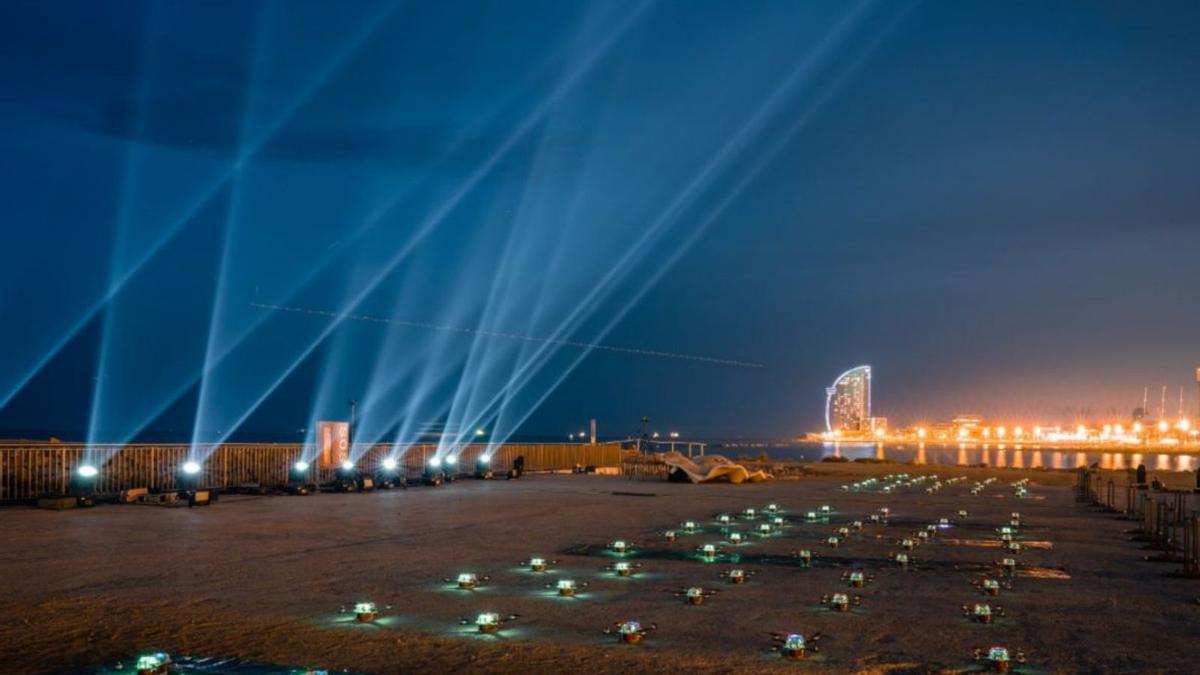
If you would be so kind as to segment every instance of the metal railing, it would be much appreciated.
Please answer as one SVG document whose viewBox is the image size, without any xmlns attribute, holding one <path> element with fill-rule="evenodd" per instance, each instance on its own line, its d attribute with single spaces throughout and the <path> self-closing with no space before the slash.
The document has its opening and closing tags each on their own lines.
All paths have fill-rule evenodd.
<svg viewBox="0 0 1200 675">
<path fill-rule="evenodd" d="M 130 489 L 171 490 L 177 488 L 176 478 L 186 460 L 198 457 L 201 467 L 199 484 L 213 488 L 230 488 L 248 484 L 270 486 L 286 484 L 291 467 L 301 458 L 311 463 L 308 479 L 317 483 L 332 480 L 336 468 L 316 466 L 314 446 L 299 444 L 225 444 L 217 446 L 166 444 L 113 446 L 72 444 L 0 444 L 0 503 L 34 500 L 44 496 L 65 494 L 78 467 L 85 463 L 97 466 L 96 491 L 106 495 Z M 577 466 L 617 467 L 621 464 L 619 444 L 550 444 L 505 444 L 493 449 L 491 465 L 496 473 L 508 472 L 517 456 L 524 456 L 526 472 L 570 470 Z M 429 458 L 437 451 L 437 444 L 420 444 L 399 451 L 394 445 L 356 445 L 351 452 L 359 472 L 373 473 L 381 468 L 384 458 L 395 457 L 407 478 L 419 478 Z M 459 472 L 471 472 L 479 455 L 487 450 L 487 444 L 471 444 L 457 452 Z"/>
</svg>

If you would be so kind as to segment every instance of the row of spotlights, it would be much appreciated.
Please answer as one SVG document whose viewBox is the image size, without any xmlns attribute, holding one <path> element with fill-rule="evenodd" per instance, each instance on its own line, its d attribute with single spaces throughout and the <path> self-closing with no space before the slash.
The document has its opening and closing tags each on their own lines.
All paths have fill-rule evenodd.
<svg viewBox="0 0 1200 675">
<path fill-rule="evenodd" d="M 89 464 L 83 464 L 78 467 L 77 471 L 80 476 L 87 478 L 95 477 L 99 473 L 97 467 Z M 188 461 L 183 464 L 182 469 L 184 473 L 192 475 L 199 473 L 202 468 L 200 464 L 194 461 Z M 387 470 L 393 470 L 397 468 L 398 464 L 397 460 L 393 458 L 385 458 L 382 463 L 383 468 Z M 294 469 L 299 472 L 306 472 L 310 466 L 306 461 L 299 461 L 294 464 Z M 354 469 L 355 463 L 349 459 L 342 463 L 342 469 L 349 471 Z M 436 467 L 443 463 L 440 458 L 435 457 L 429 460 L 430 465 Z M 447 456 L 445 462 L 449 465 L 455 465 L 457 460 L 456 456 Z M 480 461 L 484 463 L 490 462 L 490 455 L 484 454 L 479 457 Z"/>
</svg>

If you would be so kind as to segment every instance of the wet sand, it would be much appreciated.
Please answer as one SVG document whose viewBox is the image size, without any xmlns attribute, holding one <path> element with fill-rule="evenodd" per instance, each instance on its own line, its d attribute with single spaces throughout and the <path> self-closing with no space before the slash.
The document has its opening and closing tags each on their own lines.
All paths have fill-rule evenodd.
<svg viewBox="0 0 1200 675">
<path fill-rule="evenodd" d="M 0 673 L 86 672 L 148 650 L 227 656 L 280 664 L 369 672 L 680 672 L 700 669 L 727 672 L 783 672 L 805 667 L 832 672 L 962 672 L 977 668 L 972 650 L 996 644 L 1025 651 L 1033 672 L 1191 672 L 1200 650 L 1200 581 L 1165 577 L 1177 565 L 1143 562 L 1144 551 L 1123 533 L 1133 524 L 1074 503 L 1074 473 L 886 464 L 820 464 L 807 467 L 802 478 L 754 485 L 683 485 L 592 476 L 531 476 L 519 481 L 461 481 L 445 488 L 304 497 L 230 497 L 202 510 L 113 505 L 62 513 L 12 508 L 0 512 Z M 784 532 L 737 548 L 741 567 L 758 573 L 745 585 L 729 585 L 718 575 L 731 564 L 700 562 L 690 554 L 698 545 L 723 540 L 712 517 L 775 501 L 792 522 L 823 503 L 835 509 L 830 523 L 791 522 Z M 992 625 L 973 624 L 961 615 L 960 604 L 988 600 L 973 585 L 1001 557 L 996 532 L 1014 510 L 1025 518 L 1017 539 L 1032 545 L 1018 557 L 1023 574 L 996 600 L 1008 614 Z M 928 495 L 922 487 L 905 487 L 892 494 L 842 491 L 839 486 L 864 477 L 897 472 L 1000 479 L 973 497 L 967 480 Z M 888 561 L 898 539 L 962 508 L 970 515 L 913 552 L 918 565 L 905 571 Z M 788 663 L 772 650 L 771 631 L 823 634 L 820 654 L 804 664 Z M 891 508 L 889 525 L 867 525 L 836 550 L 822 544 L 833 530 L 883 507 Z M 659 625 L 640 646 L 620 645 L 602 630 L 627 618 Z M 520 615 L 496 636 L 484 636 L 457 622 L 485 610 Z M 620 578 L 603 569 L 617 559 L 602 548 L 617 538 L 634 543 L 629 561 L 643 564 L 633 578 Z M 861 593 L 861 605 L 845 615 L 818 606 L 822 595 L 842 590 Z M 368 598 L 381 606 L 381 619 L 360 625 L 337 609 Z M 443 580 L 466 570 L 491 577 L 479 590 L 462 592 Z M 720 590 L 699 607 L 689 606 L 673 592 L 693 584 Z M 563 578 L 589 582 L 576 599 L 559 598 L 544 585 Z M 666 542 L 660 532 L 689 518 L 699 521 L 705 532 Z M 877 577 L 862 591 L 847 589 L 841 574 L 859 566 Z M 534 554 L 559 560 L 550 574 L 533 574 L 518 564 Z M 814 550 L 819 564 L 799 569 L 789 553 L 802 548 Z M 1029 476 L 1032 496 L 1018 500 L 1008 482 Z M 737 530 L 748 534 L 754 525 L 742 520 Z"/>
</svg>

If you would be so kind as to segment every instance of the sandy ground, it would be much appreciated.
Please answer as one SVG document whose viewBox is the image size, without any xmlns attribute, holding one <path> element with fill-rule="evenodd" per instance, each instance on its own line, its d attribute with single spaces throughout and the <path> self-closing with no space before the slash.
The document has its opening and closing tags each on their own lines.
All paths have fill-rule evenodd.
<svg viewBox="0 0 1200 675">
<path fill-rule="evenodd" d="M 15 509 L 0 510 L 0 673 L 90 672 L 145 650 L 217 655 L 281 664 L 369 672 L 684 672 L 780 672 L 803 668 L 837 672 L 962 672 L 974 669 L 973 648 L 999 644 L 1026 651 L 1031 672 L 1194 672 L 1200 653 L 1200 581 L 1165 577 L 1176 565 L 1143 562 L 1144 551 L 1123 534 L 1132 524 L 1074 503 L 1072 473 L 882 465 L 817 464 L 805 479 L 738 486 L 694 486 L 590 476 L 532 476 L 520 481 L 461 481 L 445 488 L 304 497 L 231 497 L 202 510 L 117 505 L 62 512 Z M 777 501 L 791 520 L 826 502 L 836 510 L 831 523 L 789 525 L 785 533 L 738 547 L 740 566 L 758 572 L 745 586 L 726 585 L 718 574 L 731 565 L 691 560 L 689 553 L 702 543 L 722 541 L 713 515 L 766 505 Z M 1062 571 L 1070 578 L 1019 578 L 998 600 L 1008 615 L 989 626 L 970 623 L 959 612 L 962 603 L 986 600 L 972 585 L 1002 553 L 986 545 L 1014 510 L 1025 516 L 1019 539 L 1035 546 L 1018 557 L 1023 568 Z M 978 496 L 970 496 L 966 480 L 932 495 L 912 486 L 892 494 L 841 491 L 847 481 L 895 471 L 1002 478 Z M 919 566 L 903 571 L 887 561 L 901 536 L 960 509 L 969 509 L 969 518 L 914 551 Z M 847 588 L 841 573 L 860 566 L 877 575 L 855 610 L 843 615 L 818 606 L 823 594 Z M 770 631 L 822 632 L 820 655 L 803 663 L 786 662 L 771 649 Z M 835 551 L 821 545 L 833 529 L 887 506 L 892 510 L 888 526 L 868 525 Z M 615 577 L 603 568 L 616 560 L 601 549 L 618 537 L 633 542 L 638 551 L 626 559 L 644 565 L 631 580 Z M 659 625 L 641 646 L 619 645 L 601 630 L 626 618 Z M 520 615 L 497 636 L 482 636 L 457 621 L 485 610 Z M 337 610 L 362 598 L 390 606 L 374 624 L 357 624 Z M 558 598 L 543 585 L 563 577 L 590 583 L 576 599 Z M 491 576 L 477 591 L 459 591 L 442 580 L 465 570 Z M 697 608 L 671 592 L 694 584 L 721 590 Z M 706 531 L 668 543 L 659 534 L 686 519 L 698 520 Z M 535 575 L 517 564 L 535 553 L 559 560 L 551 574 Z M 788 554 L 809 547 L 820 559 L 813 569 L 798 569 Z M 1031 476 L 1032 497 L 1018 500 L 1005 482 Z"/>
</svg>

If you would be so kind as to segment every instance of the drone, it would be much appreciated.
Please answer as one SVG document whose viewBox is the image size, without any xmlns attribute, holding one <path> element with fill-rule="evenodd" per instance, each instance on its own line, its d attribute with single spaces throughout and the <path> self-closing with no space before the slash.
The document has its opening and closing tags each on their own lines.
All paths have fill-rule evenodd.
<svg viewBox="0 0 1200 675">
<path fill-rule="evenodd" d="M 527 565 L 531 572 L 541 573 L 546 571 L 549 566 L 557 564 L 558 560 L 549 560 L 539 557 L 533 557 L 520 563 L 523 566 Z"/>
<path fill-rule="evenodd" d="M 1005 617 L 1004 609 L 1000 605 L 992 606 L 986 603 L 962 604 L 962 611 L 965 616 L 975 622 L 986 624 L 992 623 L 994 617 Z"/>
<path fill-rule="evenodd" d="M 801 567 L 811 567 L 814 557 L 811 551 L 806 549 L 802 549 L 793 553 L 793 557 L 797 558 L 800 562 Z"/>
<path fill-rule="evenodd" d="M 757 511 L 753 508 L 746 508 L 742 513 L 743 518 L 749 520 L 753 520 L 758 516 Z"/>
<path fill-rule="evenodd" d="M 695 521 L 689 520 L 681 523 L 681 529 L 687 534 L 693 534 L 701 531 L 698 525 Z"/>
<path fill-rule="evenodd" d="M 715 595 L 718 591 L 714 589 L 707 589 L 696 586 L 671 591 L 675 597 L 684 597 L 689 605 L 699 605 L 703 604 L 704 600 Z"/>
<path fill-rule="evenodd" d="M 986 595 L 995 596 L 999 596 L 1001 588 L 1011 591 L 1012 585 L 1010 581 L 1003 581 L 985 576 L 979 581 L 973 584 Z"/>
<path fill-rule="evenodd" d="M 447 583 L 455 583 L 459 589 L 466 590 L 474 590 L 488 581 L 491 578 L 487 576 L 479 576 L 473 573 L 460 573 L 455 579 L 447 578 L 443 579 Z"/>
<path fill-rule="evenodd" d="M 842 541 L 841 537 L 834 535 L 836 536 L 831 536 L 826 539 L 826 542 L 829 547 L 835 549 L 839 547 Z"/>
<path fill-rule="evenodd" d="M 578 588 L 584 588 L 588 586 L 588 582 L 578 582 L 568 579 L 561 579 L 555 583 L 544 585 L 548 589 L 556 589 L 559 596 L 566 597 L 574 597 Z"/>
<path fill-rule="evenodd" d="M 729 525 L 731 522 L 731 516 L 727 514 L 719 514 L 716 518 L 717 522 L 723 525 Z"/>
<path fill-rule="evenodd" d="M 735 568 L 722 572 L 720 576 L 726 579 L 730 584 L 739 585 L 744 583 L 749 577 L 753 576 L 756 572 L 752 570 L 749 571 L 737 568 Z"/>
<path fill-rule="evenodd" d="M 1002 646 L 991 646 L 993 647 L 975 649 L 974 657 L 976 661 L 982 661 L 991 670 L 998 672 L 1009 672 L 1014 662 L 1023 664 L 1027 660 L 1022 650 L 1011 650 Z"/>
<path fill-rule="evenodd" d="M 378 615 L 378 606 L 373 602 L 364 601 L 355 603 L 354 608 L 348 612 L 355 614 L 355 620 L 360 623 L 369 623 L 374 621 Z M 338 613 L 346 613 L 349 611 L 344 607 L 340 607 Z M 385 608 L 390 610 L 390 605 Z"/>
<path fill-rule="evenodd" d="M 485 612 L 479 614 L 473 619 L 464 618 L 459 620 L 461 625 L 469 625 L 474 624 L 480 633 L 493 634 L 499 631 L 503 624 L 510 622 L 519 618 L 517 614 L 511 614 L 503 616 L 494 612 Z"/>
<path fill-rule="evenodd" d="M 618 576 L 623 577 L 631 577 L 636 569 L 642 568 L 640 563 L 633 563 L 622 561 L 613 563 L 606 566 L 605 569 L 612 572 Z"/>
<path fill-rule="evenodd" d="M 620 637 L 621 641 L 627 644 L 640 644 L 646 635 L 656 629 L 657 625 L 652 623 L 648 625 L 644 626 L 637 621 L 629 620 L 630 621 L 617 622 L 604 631 L 604 635 L 611 635 L 616 634 Z"/>
<path fill-rule="evenodd" d="M 840 579 L 849 583 L 852 588 L 863 588 L 866 584 L 874 581 L 876 575 L 867 573 L 862 570 L 844 571 Z"/>
<path fill-rule="evenodd" d="M 820 633 L 813 635 L 806 640 L 804 636 L 798 633 L 770 633 L 771 639 L 776 643 L 772 650 L 779 651 L 782 657 L 789 660 L 802 660 L 811 653 L 819 652 L 818 642 L 821 637 Z"/>
<path fill-rule="evenodd" d="M 632 551 L 631 545 L 627 542 L 623 540 L 614 540 L 608 544 L 608 549 L 614 553 L 623 555 Z"/>
<path fill-rule="evenodd" d="M 902 553 L 892 553 L 888 555 L 889 559 L 896 563 L 899 567 L 906 567 L 911 563 L 916 562 L 916 557 L 909 554 L 901 552 Z"/>
<path fill-rule="evenodd" d="M 852 606 L 858 607 L 861 602 L 861 596 L 838 592 L 825 595 L 821 597 L 821 604 L 830 608 L 831 610 L 839 612 L 848 612 Z"/>
<path fill-rule="evenodd" d="M 1015 558 L 1007 557 L 997 561 L 997 564 L 1010 578 L 1015 576 L 1017 564 Z"/>
<path fill-rule="evenodd" d="M 915 548 L 917 544 L 915 540 L 911 538 L 903 538 L 898 542 L 901 548 L 907 551 L 911 551 Z"/>
<path fill-rule="evenodd" d="M 717 546 L 713 544 L 704 544 L 698 549 L 700 554 L 704 559 L 709 560 L 714 559 L 719 551 Z"/>
</svg>

